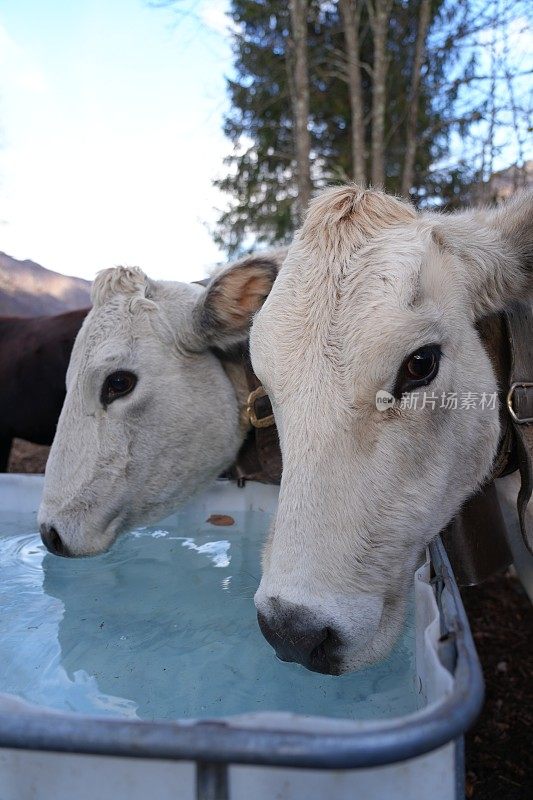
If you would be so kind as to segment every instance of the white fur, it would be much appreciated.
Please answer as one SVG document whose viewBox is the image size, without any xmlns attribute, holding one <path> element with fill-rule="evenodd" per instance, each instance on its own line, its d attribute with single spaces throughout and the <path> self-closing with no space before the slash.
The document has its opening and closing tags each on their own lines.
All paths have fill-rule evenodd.
<svg viewBox="0 0 533 800">
<path fill-rule="evenodd" d="M 263 576 L 256 597 L 257 609 L 272 621 L 280 602 L 308 609 L 310 618 L 337 632 L 343 643 L 337 653 L 338 671 L 348 671 L 381 658 L 389 651 L 401 627 L 408 587 L 423 547 L 441 530 L 489 474 L 499 438 L 498 411 L 486 409 L 376 410 L 375 395 L 380 388 L 392 392 L 398 368 L 409 354 L 426 344 L 440 343 L 443 353 L 438 374 L 426 391 L 492 393 L 497 390 L 494 372 L 476 331 L 475 318 L 481 312 L 500 308 L 510 299 L 532 289 L 531 264 L 524 263 L 524 252 L 531 253 L 531 195 L 501 211 L 452 216 L 415 214 L 408 206 L 377 192 L 342 187 L 325 192 L 312 204 L 302 230 L 296 237 L 272 291 L 253 323 L 250 342 L 254 369 L 271 397 L 283 452 L 283 472 L 277 516 L 264 553 Z"/>
</svg>

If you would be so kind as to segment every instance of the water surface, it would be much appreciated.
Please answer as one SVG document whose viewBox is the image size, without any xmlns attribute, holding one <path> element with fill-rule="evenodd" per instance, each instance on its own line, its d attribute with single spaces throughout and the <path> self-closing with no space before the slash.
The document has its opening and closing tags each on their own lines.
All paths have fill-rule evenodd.
<svg viewBox="0 0 533 800">
<path fill-rule="evenodd" d="M 384 718 L 413 712 L 418 705 L 414 665 L 414 635 L 412 618 L 389 659 L 373 667 L 341 678 L 310 673 L 298 665 L 281 663 L 258 630 L 253 599 L 260 575 L 260 550 L 271 518 L 262 511 L 234 512 L 235 525 L 219 528 L 207 522 L 203 513 L 190 508 L 167 519 L 162 526 L 137 530 L 120 538 L 109 553 L 89 559 L 64 559 L 47 554 L 37 533 L 34 514 L 3 514 L 0 518 L 0 691 L 13 693 L 31 702 L 62 710 L 153 719 L 212 717 L 252 711 L 281 710 L 314 715 L 353 718 Z"/>
</svg>

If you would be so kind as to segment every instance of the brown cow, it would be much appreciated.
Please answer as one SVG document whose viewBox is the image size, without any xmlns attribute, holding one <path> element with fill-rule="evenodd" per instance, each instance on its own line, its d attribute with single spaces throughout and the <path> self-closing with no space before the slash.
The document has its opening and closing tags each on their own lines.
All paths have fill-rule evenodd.
<svg viewBox="0 0 533 800">
<path fill-rule="evenodd" d="M 21 438 L 38 444 L 51 445 L 65 395 L 65 376 L 75 338 L 89 309 L 82 309 L 54 316 L 43 316 L 30 318 L 14 317 L 0 317 L 0 472 L 6 472 L 13 437 Z"/>
</svg>

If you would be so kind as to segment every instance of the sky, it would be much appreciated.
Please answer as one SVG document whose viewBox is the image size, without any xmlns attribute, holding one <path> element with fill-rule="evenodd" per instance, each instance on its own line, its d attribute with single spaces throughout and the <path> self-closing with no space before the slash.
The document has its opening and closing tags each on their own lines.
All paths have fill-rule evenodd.
<svg viewBox="0 0 533 800">
<path fill-rule="evenodd" d="M 56 271 L 91 279 L 99 269 L 120 264 L 139 265 L 154 279 L 193 280 L 205 276 L 224 256 L 213 243 L 209 230 L 228 200 L 213 188 L 212 180 L 224 174 L 223 160 L 232 147 L 222 133 L 223 113 L 229 109 L 225 79 L 232 71 L 227 0 L 176 0 L 172 8 L 164 7 L 165 0 L 0 0 L 0 249 L 19 259 L 29 258 Z M 503 35 L 513 59 L 525 72 L 532 41 L 521 19 Z M 516 159 L 516 146 L 508 129 L 498 132 L 499 153 L 496 166 L 500 169 Z M 451 157 L 460 156 L 465 144 L 455 136 Z M 529 75 L 523 82 L 529 92 Z"/>
<path fill-rule="evenodd" d="M 188 281 L 202 277 L 224 257 L 213 242 L 209 230 L 226 201 L 212 186 L 212 179 L 224 173 L 223 159 L 231 149 L 222 132 L 223 113 L 227 108 L 225 78 L 231 71 L 231 56 L 225 12 L 228 0 L 181 0 L 182 14 L 143 0 L 1 0 L 0 5 L 0 249 L 18 259 L 29 258 L 52 270 L 91 279 L 99 269 L 120 264 L 139 265 L 153 278 Z"/>
</svg>

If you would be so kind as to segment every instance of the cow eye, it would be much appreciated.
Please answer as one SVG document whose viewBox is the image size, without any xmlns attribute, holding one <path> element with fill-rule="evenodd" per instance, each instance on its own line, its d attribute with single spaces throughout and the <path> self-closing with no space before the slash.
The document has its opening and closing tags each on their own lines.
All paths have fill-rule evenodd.
<svg viewBox="0 0 533 800">
<path fill-rule="evenodd" d="M 405 359 L 399 371 L 396 381 L 394 392 L 395 397 L 399 398 L 403 394 L 412 391 L 416 388 L 428 385 L 437 375 L 439 369 L 440 359 L 442 354 L 439 344 L 432 344 L 423 347 L 414 352 Z"/>
<path fill-rule="evenodd" d="M 118 398 L 127 395 L 133 391 L 137 382 L 137 378 L 135 374 L 127 371 L 117 371 L 107 376 L 103 384 L 101 394 L 101 401 L 104 406 L 108 405 Z"/>
</svg>

